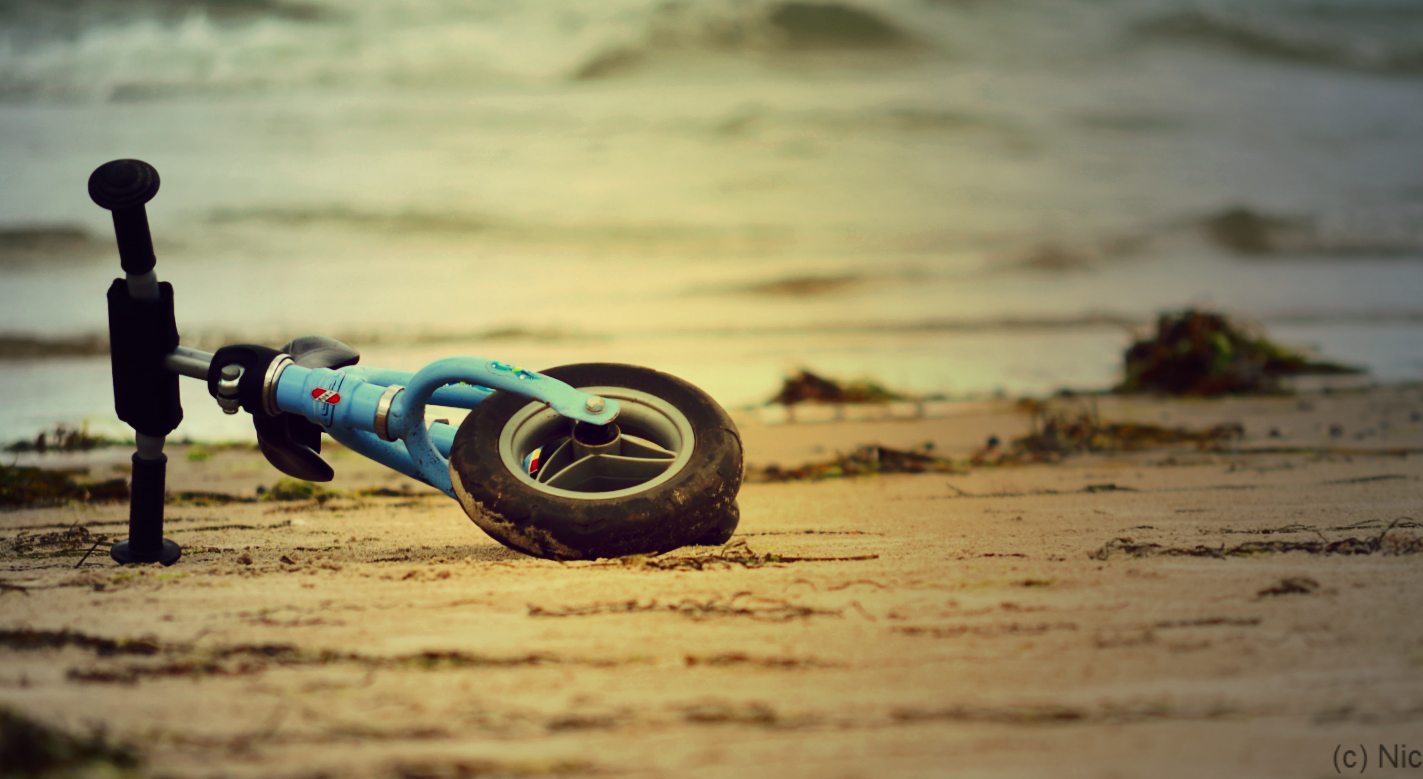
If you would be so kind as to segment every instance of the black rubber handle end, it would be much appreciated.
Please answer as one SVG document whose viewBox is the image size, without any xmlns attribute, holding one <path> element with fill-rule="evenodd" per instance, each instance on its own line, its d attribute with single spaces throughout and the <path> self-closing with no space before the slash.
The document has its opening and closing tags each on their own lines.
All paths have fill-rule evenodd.
<svg viewBox="0 0 1423 779">
<path fill-rule="evenodd" d="M 88 181 L 88 191 L 92 200 L 101 207 L 113 211 L 141 207 L 153 198 L 159 190 L 160 182 L 158 173 L 154 167 L 143 161 L 131 159 L 121 159 L 108 162 L 94 170 Z"/>
<path fill-rule="evenodd" d="M 144 205 L 156 195 L 160 185 L 158 173 L 150 164 L 139 160 L 121 159 L 106 163 L 95 170 L 88 179 L 88 191 L 94 202 L 100 206 L 111 211 L 122 267 L 127 274 L 140 275 L 152 271 L 156 263 Z"/>
</svg>

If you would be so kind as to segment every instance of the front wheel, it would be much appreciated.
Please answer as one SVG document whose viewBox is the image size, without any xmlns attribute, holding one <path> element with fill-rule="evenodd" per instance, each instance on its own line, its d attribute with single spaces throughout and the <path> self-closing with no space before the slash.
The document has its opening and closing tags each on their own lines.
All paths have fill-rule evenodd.
<svg viewBox="0 0 1423 779">
<path fill-rule="evenodd" d="M 613 426 L 585 430 L 533 399 L 500 390 L 476 406 L 461 425 L 451 448 L 450 471 L 454 490 L 472 520 L 500 543 L 523 553 L 550 559 L 587 559 L 669 551 L 713 535 L 737 509 L 735 502 L 742 474 L 742 452 L 737 428 L 723 409 L 697 387 L 670 375 L 637 366 L 596 363 L 564 366 L 542 372 L 585 392 L 619 400 L 621 411 Z"/>
</svg>

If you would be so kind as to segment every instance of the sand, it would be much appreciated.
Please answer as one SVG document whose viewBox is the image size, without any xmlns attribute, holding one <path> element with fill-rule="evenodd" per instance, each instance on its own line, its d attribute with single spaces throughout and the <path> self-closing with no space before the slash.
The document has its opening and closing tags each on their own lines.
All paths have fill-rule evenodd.
<svg viewBox="0 0 1423 779">
<path fill-rule="evenodd" d="M 707 776 L 844 777 L 917 776 L 1327 776 L 1360 771 L 1405 774 L 1423 713 L 1423 498 L 1423 387 L 1390 387 L 1357 392 L 1203 402 L 1101 399 L 1103 418 L 1201 427 L 1224 421 L 1242 422 L 1247 435 L 1229 450 L 1162 449 L 1073 456 L 1060 463 L 742 487 L 742 525 L 729 548 L 686 548 L 658 558 L 562 563 L 525 558 L 484 537 L 453 501 L 433 493 L 314 502 L 168 506 L 168 535 L 187 550 L 179 565 L 118 568 L 104 555 L 17 553 L 14 539 L 73 527 L 122 536 L 126 507 L 77 505 L 0 513 L 0 705 L 74 733 L 98 726 L 143 750 L 146 775 L 181 777 Z M 932 440 L 941 454 L 963 457 L 993 433 L 1007 440 L 1030 422 L 1006 402 L 950 405 L 936 419 L 874 419 L 877 410 L 851 410 L 827 421 L 774 424 L 740 416 L 748 462 L 794 465 L 872 442 L 901 447 Z M 253 452 L 232 449 L 189 461 L 190 447 L 172 446 L 171 488 L 249 494 L 278 475 Z M 402 487 L 403 478 L 336 451 L 337 488 Z M 111 449 L 82 458 L 99 479 L 127 456 Z"/>
</svg>

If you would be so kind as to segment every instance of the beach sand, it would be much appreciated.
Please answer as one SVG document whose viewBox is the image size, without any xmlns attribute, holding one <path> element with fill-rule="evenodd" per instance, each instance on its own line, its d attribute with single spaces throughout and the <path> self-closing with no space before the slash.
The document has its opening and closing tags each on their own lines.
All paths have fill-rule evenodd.
<svg viewBox="0 0 1423 779">
<path fill-rule="evenodd" d="M 1246 436 L 1222 450 L 1185 447 L 1080 455 L 1059 463 L 743 486 L 741 527 L 728 549 L 687 548 L 656 558 L 560 563 L 523 557 L 486 538 L 451 500 L 433 493 L 326 501 L 169 505 L 167 533 L 186 550 L 178 565 L 117 568 L 101 547 L 76 570 L 80 552 L 14 541 L 76 526 L 121 537 L 125 505 L 76 505 L 0 513 L 0 705 L 76 734 L 97 726 L 144 751 L 147 775 L 179 777 L 732 776 L 1322 776 L 1366 770 L 1404 772 L 1423 717 L 1423 488 L 1423 388 L 1412 386 L 1283 398 L 1186 401 L 1099 399 L 1103 419 L 1199 427 L 1241 422 Z M 1007 440 L 1028 430 L 1030 420 L 1009 402 L 952 404 L 938 419 L 876 420 L 874 410 L 849 410 L 841 420 L 771 425 L 743 413 L 740 421 L 748 464 L 799 465 L 868 443 L 905 447 L 933 440 L 939 454 L 963 459 L 991 434 Z M 170 488 L 251 495 L 278 475 L 252 450 L 228 449 L 190 460 L 191 447 L 170 446 Z M 403 479 L 338 450 L 336 488 L 402 487 Z M 82 457 L 94 479 L 111 477 L 128 452 L 110 449 Z"/>
</svg>

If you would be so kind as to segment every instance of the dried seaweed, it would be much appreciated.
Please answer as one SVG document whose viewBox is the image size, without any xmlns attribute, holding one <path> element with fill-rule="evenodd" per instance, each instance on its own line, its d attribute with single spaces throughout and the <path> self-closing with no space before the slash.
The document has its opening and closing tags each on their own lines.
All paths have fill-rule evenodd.
<svg viewBox="0 0 1423 779">
<path fill-rule="evenodd" d="M 1083 709 L 1063 706 L 1031 706 L 994 709 L 979 707 L 956 706 L 937 710 L 909 709 L 896 709 L 891 716 L 896 722 L 911 723 L 929 721 L 966 721 L 993 722 L 1017 724 L 1042 724 L 1087 721 L 1093 716 Z"/>
<path fill-rule="evenodd" d="M 110 539 L 107 534 L 93 534 L 86 527 L 75 525 L 59 531 L 34 535 L 23 532 L 10 541 L 11 550 L 17 555 L 23 557 L 53 557 L 70 556 L 84 550 L 90 550 Z"/>
<path fill-rule="evenodd" d="M 603 773 L 592 764 L 582 761 L 565 761 L 522 763 L 511 763 L 477 759 L 438 760 L 430 758 L 414 761 L 399 761 L 391 769 L 391 779 L 476 779 L 480 777 L 529 777 Z M 557 729 L 550 723 L 550 729 Z"/>
<path fill-rule="evenodd" d="M 670 612 L 696 620 L 702 620 L 727 616 L 746 616 L 758 621 L 783 622 L 820 615 L 841 617 L 841 610 L 826 610 L 792 604 L 779 600 L 748 598 L 745 592 L 725 601 L 716 598 L 705 602 L 686 599 L 673 603 L 662 604 L 655 600 L 644 603 L 633 600 L 617 602 L 601 602 L 580 606 L 546 608 L 530 605 L 528 615 L 534 617 L 566 617 L 659 612 Z"/>
<path fill-rule="evenodd" d="M 879 555 L 870 555 L 831 557 L 808 557 L 779 555 L 772 553 L 755 553 L 744 540 L 737 540 L 711 552 L 688 555 L 660 556 L 637 555 L 620 558 L 601 565 L 614 565 L 661 570 L 700 570 L 722 568 L 737 565 L 746 568 L 756 568 L 777 564 L 802 562 L 852 561 L 877 559 Z"/>
<path fill-rule="evenodd" d="M 5 777 L 128 776 L 142 767 L 142 754 L 131 744 L 111 742 L 102 730 L 94 730 L 83 736 L 71 734 L 8 709 L 0 709 L 0 769 Z"/>
<path fill-rule="evenodd" d="M 905 396 L 871 381 L 839 382 L 819 376 L 803 368 L 786 377 L 779 393 L 769 402 L 789 406 L 807 402 L 832 404 L 863 403 L 877 404 L 909 399 Z"/>
<path fill-rule="evenodd" d="M 841 454 L 826 462 L 806 464 L 796 468 L 784 469 L 774 464 L 761 467 L 748 465 L 743 478 L 744 482 L 759 483 L 827 479 L 893 473 L 966 473 L 966 469 L 950 460 L 930 454 L 932 446 L 928 445 L 914 450 L 899 450 L 877 445 L 865 445 L 847 455 Z"/>
<path fill-rule="evenodd" d="M 283 502 L 313 500 L 320 504 L 336 498 L 345 497 L 344 493 L 326 488 L 313 482 L 284 477 L 278 480 L 273 486 L 262 494 L 261 500 Z"/>
<path fill-rule="evenodd" d="M 762 703 L 736 704 L 708 703 L 688 707 L 683 710 L 683 717 L 687 722 L 701 724 L 715 724 L 726 723 L 748 725 L 773 726 L 779 724 L 780 719 L 774 709 Z"/>
<path fill-rule="evenodd" d="M 837 664 L 824 662 L 812 659 L 788 657 L 755 657 L 739 652 L 734 652 L 708 656 L 686 655 L 683 662 L 688 666 L 739 667 L 747 666 L 775 669 L 824 668 L 841 667 Z"/>
<path fill-rule="evenodd" d="M 1026 401 L 1019 405 L 1033 414 L 1032 432 L 1013 441 L 1006 450 L 1000 450 L 994 440 L 972 456 L 971 461 L 974 465 L 1034 462 L 1056 462 L 1071 454 L 1140 450 L 1194 443 L 1199 447 L 1230 442 L 1243 436 L 1243 426 L 1232 423 L 1218 425 L 1203 431 L 1133 423 L 1103 423 L 1091 410 L 1054 408 L 1044 403 Z"/>
<path fill-rule="evenodd" d="M 60 423 L 52 430 L 42 431 L 32 440 L 19 440 L 8 445 L 3 449 L 8 452 L 19 453 L 37 452 L 43 454 L 51 451 L 62 452 L 89 451 L 96 448 L 126 444 L 131 445 L 131 442 L 123 442 L 100 435 L 94 435 L 89 433 L 87 424 L 76 429 Z"/>
<path fill-rule="evenodd" d="M 1292 594 L 1311 594 L 1320 589 L 1320 583 L 1308 577 L 1289 577 L 1281 579 L 1276 585 L 1260 590 L 1257 594 L 1262 597 Z"/>
<path fill-rule="evenodd" d="M 427 670 L 480 667 L 518 667 L 536 665 L 575 663 L 600 667 L 615 664 L 610 661 L 569 659 L 538 652 L 509 656 L 488 656 L 455 651 L 427 651 L 395 656 L 378 656 L 336 651 L 306 651 L 292 644 L 242 644 L 202 648 L 180 643 L 161 643 L 153 638 L 111 639 L 67 630 L 57 631 L 16 629 L 0 631 L 0 647 L 25 651 L 57 650 L 71 647 L 86 650 L 101 658 L 144 657 L 147 661 L 90 668 L 70 668 L 66 677 L 78 682 L 131 684 L 149 678 L 208 676 L 243 676 L 261 673 L 273 666 L 290 667 L 351 664 L 370 669 L 404 669 Z"/>
<path fill-rule="evenodd" d="M 422 492 L 407 488 L 395 489 L 384 487 L 369 487 L 353 491 L 353 495 L 359 497 L 393 497 L 410 498 L 433 497 L 438 494 L 430 491 Z"/>
<path fill-rule="evenodd" d="M 893 632 L 906 635 L 927 636 L 935 638 L 955 638 L 967 635 L 986 636 L 1024 635 L 1030 636 L 1041 635 L 1054 630 L 1077 631 L 1078 627 L 1076 623 L 1068 622 L 1030 624 L 1012 623 L 1000 625 L 971 625 L 923 626 L 906 626 L 892 628 Z"/>
<path fill-rule="evenodd" d="M 157 642 L 150 638 L 130 639 L 110 639 L 67 630 L 54 631 L 23 629 L 0 629 L 0 646 L 10 649 L 25 650 L 60 649 L 67 647 L 75 647 L 89 650 L 101 656 L 128 655 L 156 655 L 165 649 Z"/>
<path fill-rule="evenodd" d="M 1153 629 L 1191 628 L 1225 626 L 1243 627 L 1248 626 L 1256 626 L 1262 623 L 1262 617 L 1207 617 L 1191 619 L 1158 621 L 1152 625 Z"/>
<path fill-rule="evenodd" d="M 227 493 L 200 491 L 178 491 L 165 494 L 165 503 L 169 505 L 178 505 L 192 507 L 207 507 L 228 505 L 232 503 L 250 503 L 257 502 L 256 498 L 233 495 Z"/>
<path fill-rule="evenodd" d="M 1188 309 L 1160 314 L 1154 337 L 1135 342 L 1124 354 L 1125 378 L 1113 391 L 1123 393 L 1151 393 L 1191 396 L 1213 396 L 1227 394 L 1274 394 L 1282 391 L 1281 377 L 1306 374 L 1359 374 L 1361 369 L 1328 362 L 1315 362 L 1302 355 L 1277 344 L 1222 315 Z"/>
<path fill-rule="evenodd" d="M 1415 526 L 1408 518 L 1400 518 L 1392 523 L 1377 536 L 1363 539 L 1352 537 L 1333 541 L 1321 540 L 1299 541 L 1250 541 L 1231 547 L 1211 547 L 1203 545 L 1192 547 L 1167 547 L 1153 543 L 1138 543 L 1129 538 L 1113 539 L 1088 556 L 1093 559 L 1107 560 L 1119 554 L 1134 558 L 1145 558 L 1159 556 L 1184 556 L 1222 559 L 1248 557 L 1297 551 L 1315 555 L 1363 555 L 1380 554 L 1397 556 L 1423 554 L 1423 536 L 1404 530 Z"/>
<path fill-rule="evenodd" d="M 82 474 L 82 470 L 55 470 L 21 466 L 0 466 L 0 507 L 11 508 L 53 505 L 70 501 L 97 502 L 127 499 L 129 494 L 128 485 L 122 478 L 89 484 L 80 484 L 72 477 Z"/>
<path fill-rule="evenodd" d="M 272 665 L 283 667 L 320 666 L 349 663 L 372 669 L 402 669 L 433 670 L 481 667 L 516 667 L 562 663 L 558 657 L 540 652 L 508 657 L 493 657 L 453 651 L 425 651 L 403 656 L 383 657 L 337 652 L 304 652 L 290 644 L 267 645 L 243 645 L 219 648 L 203 652 L 186 652 L 176 648 L 170 650 L 181 656 L 172 662 L 153 664 L 136 664 L 86 669 L 72 668 L 67 673 L 67 678 L 76 682 L 133 684 L 143 679 L 172 677 L 247 676 L 265 672 Z"/>
<path fill-rule="evenodd" d="M 1200 709 L 1186 709 L 1163 704 L 1148 704 L 1124 706 L 1108 705 L 1093 709 L 1048 704 L 1036 705 L 993 707 L 971 706 L 954 706 L 936 709 L 904 708 L 894 710 L 890 715 L 896 723 L 911 724 L 934 721 L 983 722 L 1026 725 L 1072 724 L 1085 722 L 1112 723 L 1138 722 L 1162 720 L 1209 719 L 1235 715 L 1236 711 L 1228 706 L 1216 705 Z"/>
</svg>

